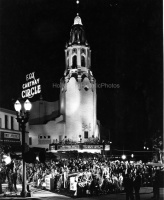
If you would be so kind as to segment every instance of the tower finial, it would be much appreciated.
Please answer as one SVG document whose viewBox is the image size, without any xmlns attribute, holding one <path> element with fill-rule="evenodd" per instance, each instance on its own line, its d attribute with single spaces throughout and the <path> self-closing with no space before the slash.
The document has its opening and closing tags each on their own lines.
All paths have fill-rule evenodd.
<svg viewBox="0 0 164 200">
<path fill-rule="evenodd" d="M 74 20 L 74 25 L 78 24 L 82 25 L 82 22 L 80 17 L 79 16 L 79 6 L 80 0 L 76 0 L 77 10 L 77 15 Z"/>
<path fill-rule="evenodd" d="M 81 19 L 79 15 L 79 13 L 77 13 L 77 15 L 74 20 L 74 25 L 78 24 L 82 25 L 82 23 Z"/>
<path fill-rule="evenodd" d="M 76 0 L 77 10 L 77 14 L 79 11 L 79 5 L 80 1 L 78 0 Z"/>
</svg>

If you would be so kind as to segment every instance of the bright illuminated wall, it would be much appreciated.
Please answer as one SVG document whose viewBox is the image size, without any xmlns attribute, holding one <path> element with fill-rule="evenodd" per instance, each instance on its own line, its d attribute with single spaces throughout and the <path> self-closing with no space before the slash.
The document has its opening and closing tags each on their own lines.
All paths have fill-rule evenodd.
<svg viewBox="0 0 164 200">
<path fill-rule="evenodd" d="M 50 121 L 46 124 L 38 125 L 31 125 L 29 131 L 29 137 L 33 138 L 32 139 L 32 147 L 40 147 L 47 148 L 49 147 L 49 143 L 52 143 L 57 140 L 59 143 L 59 137 L 62 138 L 64 138 L 64 134 L 63 136 L 64 130 L 64 125 L 63 121 L 60 122 Z M 43 136 L 43 143 L 39 143 L 39 137 L 42 136 Z M 50 142 L 47 142 L 47 137 L 50 136 Z M 46 137 L 45 142 L 44 141 L 44 136 Z"/>
<path fill-rule="evenodd" d="M 81 81 L 82 80 L 78 81 L 73 77 L 71 77 L 68 82 L 65 86 L 66 90 L 61 96 L 61 102 L 63 105 L 63 109 L 65 117 L 65 136 L 69 139 L 73 140 L 74 141 L 79 141 L 79 135 L 81 135 L 82 141 L 83 142 L 88 139 L 84 137 L 84 131 L 88 132 L 88 138 L 93 136 L 96 137 L 98 136 L 97 126 L 96 113 L 96 88 L 91 84 L 89 79 L 86 76 L 81 83 Z"/>
<path fill-rule="evenodd" d="M 77 141 L 77 137 L 80 133 L 80 124 L 81 120 L 80 107 L 80 100 L 81 96 L 80 95 L 80 91 L 79 91 L 77 82 L 73 76 L 69 81 L 66 86 L 65 99 L 65 124 L 66 122 L 65 129 L 65 134 L 67 137 L 67 139 L 69 139 Z"/>
<path fill-rule="evenodd" d="M 61 86 L 60 97 L 60 116 L 56 118 L 53 117 L 53 113 L 58 110 L 58 102 L 51 102 L 41 101 L 33 102 L 33 108 L 30 113 L 30 122 L 32 122 L 29 127 L 28 132 L 29 130 L 29 135 L 32 139 L 32 143 L 31 147 L 41 147 L 48 148 L 50 144 L 39 144 L 38 139 L 40 135 L 47 137 L 50 135 L 51 143 L 56 140 L 58 141 L 64 139 L 70 139 L 77 142 L 80 140 L 79 135 L 81 135 L 83 142 L 88 139 L 84 139 L 84 131 L 88 131 L 88 137 L 92 137 L 93 134 L 95 137 L 99 137 L 99 133 L 97 124 L 96 111 L 96 86 L 95 88 L 96 81 L 93 86 L 86 76 L 81 83 L 80 79 L 79 82 L 72 76 L 67 83 L 63 84 L 63 89 Z M 48 116 L 52 118 L 45 123 L 38 124 L 39 120 L 41 123 L 41 119 L 46 119 Z"/>
<path fill-rule="evenodd" d="M 0 108 L 0 113 L 1 125 L 0 129 L 1 128 L 5 129 L 5 114 L 7 117 L 7 129 L 10 130 L 11 128 L 11 117 L 13 117 L 13 130 L 19 130 L 19 125 L 16 119 L 16 113 L 15 111 L 7 110 L 9 109 Z"/>
</svg>

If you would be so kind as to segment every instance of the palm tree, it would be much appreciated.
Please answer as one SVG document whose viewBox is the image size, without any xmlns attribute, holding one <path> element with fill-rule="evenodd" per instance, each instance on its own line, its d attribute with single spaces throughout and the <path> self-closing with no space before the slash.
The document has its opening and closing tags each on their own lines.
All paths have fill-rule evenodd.
<svg viewBox="0 0 164 200">
<path fill-rule="evenodd" d="M 163 151 L 164 153 L 163 147 L 162 136 L 157 136 L 159 137 L 156 136 L 152 138 L 152 146 L 155 151 L 156 157 L 159 158 L 159 161 L 162 165 L 163 161 Z"/>
</svg>

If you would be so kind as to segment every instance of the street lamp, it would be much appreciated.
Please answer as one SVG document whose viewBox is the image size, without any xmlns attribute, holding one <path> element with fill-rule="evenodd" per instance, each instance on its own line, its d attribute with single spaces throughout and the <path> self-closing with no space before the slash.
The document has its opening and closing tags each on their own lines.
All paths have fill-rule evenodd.
<svg viewBox="0 0 164 200">
<path fill-rule="evenodd" d="M 17 100 L 14 105 L 14 107 L 17 113 L 17 121 L 20 125 L 22 133 L 22 152 L 23 168 L 23 172 L 22 176 L 23 174 L 22 188 L 21 195 L 22 197 L 26 197 L 27 193 L 26 188 L 26 165 L 24 157 L 25 149 L 25 135 L 26 123 L 28 122 L 29 116 L 29 111 L 31 110 L 32 106 L 32 105 L 29 100 L 27 100 L 24 102 L 23 109 L 21 103 Z"/>
<path fill-rule="evenodd" d="M 122 156 L 123 161 L 124 160 L 126 159 L 126 155 L 124 153 Z"/>
<path fill-rule="evenodd" d="M 102 140 L 103 150 L 103 157 L 105 157 L 105 142 L 106 141 Z"/>
</svg>

